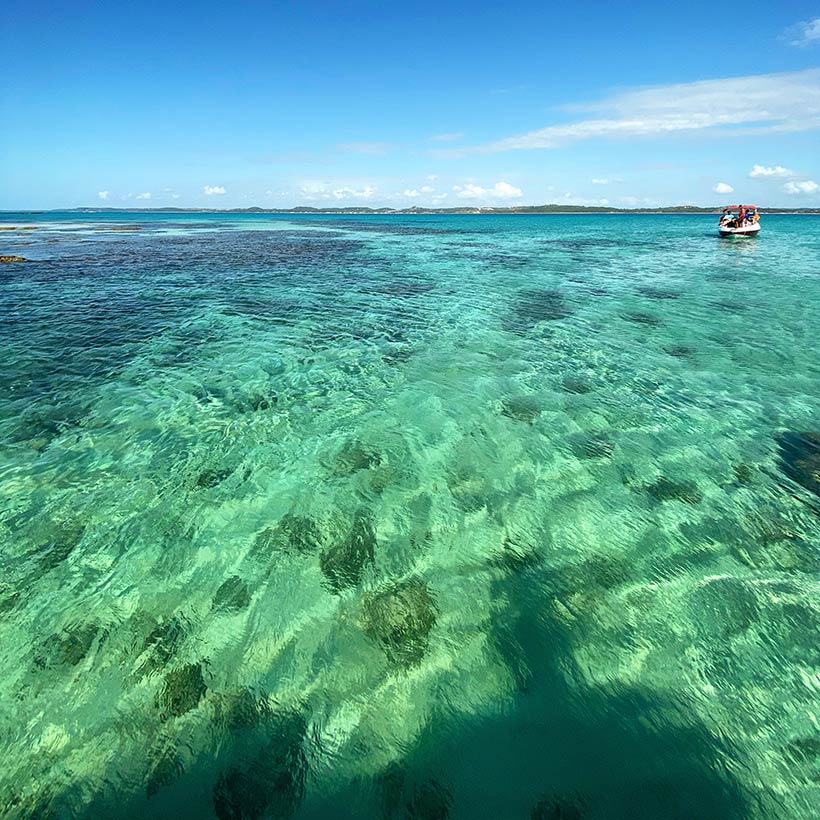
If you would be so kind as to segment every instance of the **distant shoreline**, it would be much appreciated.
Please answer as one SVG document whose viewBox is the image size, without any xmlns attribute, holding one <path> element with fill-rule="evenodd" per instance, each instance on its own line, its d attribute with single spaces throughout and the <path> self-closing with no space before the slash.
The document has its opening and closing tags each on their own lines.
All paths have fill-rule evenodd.
<svg viewBox="0 0 820 820">
<path fill-rule="evenodd" d="M 0 211 L 0 216 L 8 214 L 24 214 L 29 215 L 59 213 L 90 214 L 143 213 L 167 214 L 185 213 L 206 214 L 338 215 L 530 215 L 546 214 L 557 215 L 598 214 L 667 214 L 719 214 L 723 207 L 671 206 L 656 208 L 615 208 L 583 206 L 565 206 L 547 204 L 538 206 L 432 208 L 415 207 L 403 209 L 354 207 L 328 208 L 301 207 L 286 209 L 268 209 L 257 207 L 225 209 L 205 208 L 115 208 L 81 207 L 62 209 L 28 209 Z M 820 215 L 820 208 L 772 208 L 760 207 L 762 214 Z"/>
</svg>

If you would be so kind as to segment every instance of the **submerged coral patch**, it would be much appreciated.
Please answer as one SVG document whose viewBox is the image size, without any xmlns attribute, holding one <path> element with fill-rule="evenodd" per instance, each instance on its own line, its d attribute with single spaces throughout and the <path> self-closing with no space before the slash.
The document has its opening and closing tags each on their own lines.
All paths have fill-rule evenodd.
<svg viewBox="0 0 820 820">
<path fill-rule="evenodd" d="M 366 635 L 380 644 L 386 655 L 394 663 L 406 666 L 418 663 L 427 651 L 429 633 L 437 620 L 437 608 L 426 583 L 418 580 L 411 580 L 393 584 L 365 596 L 362 609 L 363 628 Z"/>
<path fill-rule="evenodd" d="M 374 562 L 376 539 L 372 513 L 366 508 L 362 507 L 355 511 L 352 527 L 347 537 L 337 541 L 325 548 L 320 557 L 320 566 L 331 590 L 337 592 L 358 585 L 366 567 Z"/>
<path fill-rule="evenodd" d="M 162 687 L 156 698 L 156 705 L 163 720 L 180 716 L 196 708 L 207 692 L 207 687 L 200 664 L 186 664 L 165 674 Z"/>
<path fill-rule="evenodd" d="M 502 415 L 515 420 L 529 424 L 532 424 L 542 412 L 541 407 L 537 399 L 532 396 L 525 395 L 506 398 L 502 400 Z"/>
<path fill-rule="evenodd" d="M 266 528 L 257 535 L 254 546 L 254 554 L 259 556 L 272 554 L 278 552 L 292 552 L 300 554 L 312 554 L 320 549 L 324 540 L 322 531 L 317 523 L 312 519 L 306 516 L 287 513 L 280 520 L 276 526 Z"/>
<path fill-rule="evenodd" d="M 777 439 L 779 450 L 781 469 L 790 479 L 800 485 L 813 494 L 820 497 L 820 432 L 793 432 L 789 431 L 779 435 Z"/>
<path fill-rule="evenodd" d="M 229 578 L 219 587 L 214 596 L 212 607 L 215 611 L 235 612 L 243 609 L 248 606 L 251 600 L 251 594 L 245 581 L 238 576 L 234 575 Z"/>
</svg>

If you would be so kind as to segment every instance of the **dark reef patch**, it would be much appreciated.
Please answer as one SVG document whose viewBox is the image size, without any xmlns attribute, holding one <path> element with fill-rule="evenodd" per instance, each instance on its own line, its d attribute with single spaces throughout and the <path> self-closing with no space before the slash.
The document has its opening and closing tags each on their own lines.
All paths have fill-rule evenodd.
<svg viewBox="0 0 820 820">
<path fill-rule="evenodd" d="M 245 581 L 238 576 L 234 575 L 229 578 L 219 587 L 214 596 L 212 607 L 215 611 L 236 612 L 246 608 L 249 604 L 251 600 L 251 594 Z"/>
<path fill-rule="evenodd" d="M 140 652 L 142 658 L 137 669 L 140 674 L 144 675 L 164 669 L 179 649 L 185 637 L 186 632 L 184 620 L 177 616 L 172 616 L 159 622 L 147 637 Z"/>
<path fill-rule="evenodd" d="M 345 443 L 337 454 L 332 467 L 334 474 L 346 476 L 362 470 L 377 466 L 382 463 L 382 454 L 376 449 L 355 440 L 351 440 Z"/>
<path fill-rule="evenodd" d="M 233 470 L 227 469 L 206 469 L 199 474 L 196 483 L 196 487 L 207 489 L 213 488 L 217 486 L 227 479 L 233 474 Z"/>
<path fill-rule="evenodd" d="M 437 611 L 435 602 L 426 584 L 418 579 L 389 585 L 365 596 L 362 608 L 363 632 L 381 646 L 390 661 L 398 665 L 409 666 L 419 662 L 427 650 L 429 633 L 437 621 Z"/>
<path fill-rule="evenodd" d="M 820 432 L 798 432 L 788 431 L 777 436 L 780 465 L 782 470 L 786 476 L 816 496 L 820 497 Z"/>
<path fill-rule="evenodd" d="M 51 668 L 59 666 L 76 666 L 87 656 L 100 630 L 98 626 L 93 624 L 67 628 L 48 637 L 36 652 L 34 662 L 38 668 Z"/>
<path fill-rule="evenodd" d="M 513 302 L 511 314 L 507 319 L 504 325 L 506 330 L 521 334 L 525 334 L 534 329 L 540 322 L 560 321 L 572 316 L 574 311 L 568 306 L 561 291 L 553 289 L 527 289 L 519 292 Z"/>
<path fill-rule="evenodd" d="M 196 708 L 207 692 L 207 687 L 200 664 L 186 664 L 165 674 L 163 685 L 156 698 L 155 702 L 162 720 L 167 720 L 173 717 L 178 717 Z"/>
<path fill-rule="evenodd" d="M 661 502 L 676 500 L 689 504 L 697 504 L 702 500 L 703 494 L 694 482 L 686 481 L 675 481 L 664 476 L 660 476 L 652 483 L 643 485 L 642 489 L 655 499 Z"/>
<path fill-rule="evenodd" d="M 623 319 L 635 323 L 647 326 L 655 327 L 661 325 L 662 323 L 661 319 L 651 314 L 640 312 L 626 312 L 620 314 Z"/>
<path fill-rule="evenodd" d="M 694 348 L 684 345 L 671 345 L 663 347 L 663 349 L 668 355 L 678 358 L 690 358 L 697 352 Z"/>
<path fill-rule="evenodd" d="M 286 513 L 275 527 L 268 527 L 257 535 L 252 552 L 257 557 L 269 556 L 277 552 L 295 553 L 308 555 L 317 552 L 323 544 L 323 536 L 320 526 L 310 517 Z"/>
<path fill-rule="evenodd" d="M 145 781 L 146 797 L 149 799 L 155 796 L 161 789 L 174 783 L 184 772 L 184 765 L 181 757 L 172 744 L 168 744 L 153 751 Z"/>
<path fill-rule="evenodd" d="M 581 395 L 591 392 L 593 389 L 592 385 L 587 381 L 583 379 L 575 377 L 565 377 L 562 381 L 561 385 L 563 390 L 568 393 Z"/>
<path fill-rule="evenodd" d="M 358 584 L 366 567 L 374 561 L 376 542 L 372 513 L 366 508 L 361 507 L 355 511 L 352 528 L 348 537 L 327 547 L 320 556 L 320 567 L 331 590 L 336 593 Z"/>
<path fill-rule="evenodd" d="M 227 769 L 219 778 L 213 790 L 213 807 L 218 820 L 285 820 L 297 810 L 302 800 L 308 768 L 308 762 L 304 748 L 304 740 L 307 728 L 304 718 L 296 711 L 270 712 L 259 730 L 264 739 L 254 752 L 242 755 L 245 759 Z"/>
<path fill-rule="evenodd" d="M 503 399 L 501 403 L 502 407 L 501 412 L 504 416 L 524 423 L 531 424 L 536 420 L 541 413 L 541 408 L 539 403 L 535 397 L 528 395 L 522 395 Z"/>
<path fill-rule="evenodd" d="M 608 436 L 602 433 L 587 433 L 574 436 L 570 441 L 570 449 L 575 456 L 580 459 L 585 459 L 610 458 L 614 451 L 614 445 Z"/>
</svg>

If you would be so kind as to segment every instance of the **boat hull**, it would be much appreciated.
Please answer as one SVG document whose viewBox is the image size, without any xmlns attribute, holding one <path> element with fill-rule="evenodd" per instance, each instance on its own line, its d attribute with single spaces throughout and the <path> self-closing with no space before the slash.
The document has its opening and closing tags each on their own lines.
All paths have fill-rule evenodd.
<svg viewBox="0 0 820 820">
<path fill-rule="evenodd" d="M 718 231 L 721 236 L 755 236 L 759 233 L 760 229 L 759 223 L 753 223 L 755 224 L 735 228 L 724 226 L 719 226 Z"/>
</svg>

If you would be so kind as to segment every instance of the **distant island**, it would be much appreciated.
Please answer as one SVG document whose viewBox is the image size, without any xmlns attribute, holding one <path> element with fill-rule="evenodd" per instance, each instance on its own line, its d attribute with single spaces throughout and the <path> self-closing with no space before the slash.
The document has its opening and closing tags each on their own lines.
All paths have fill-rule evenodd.
<svg viewBox="0 0 820 820">
<path fill-rule="evenodd" d="M 690 205 L 682 205 L 651 208 L 625 208 L 552 204 L 499 207 L 481 207 L 463 206 L 448 208 L 429 208 L 417 206 L 399 209 L 389 208 L 373 208 L 356 206 L 346 207 L 324 207 L 300 206 L 288 209 L 255 207 L 226 209 L 162 207 L 138 208 L 82 207 L 63 209 L 5 211 L 0 213 L 24 213 L 29 214 L 59 212 L 86 213 L 127 213 L 136 212 L 159 213 L 232 213 L 285 214 L 387 215 L 392 214 L 458 215 L 463 214 L 572 214 L 581 213 L 600 214 L 604 213 L 623 214 L 718 214 L 724 206 L 703 207 Z M 762 214 L 820 214 L 820 208 L 768 208 L 760 206 Z"/>
</svg>

